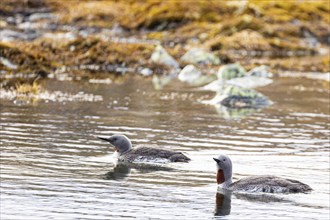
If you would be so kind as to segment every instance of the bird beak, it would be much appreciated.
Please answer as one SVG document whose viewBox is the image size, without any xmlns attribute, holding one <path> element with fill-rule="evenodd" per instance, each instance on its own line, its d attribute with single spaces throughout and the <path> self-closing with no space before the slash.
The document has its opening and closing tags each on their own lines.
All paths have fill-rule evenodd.
<svg viewBox="0 0 330 220">
<path fill-rule="evenodd" d="M 115 148 L 117 152 L 118 150 L 119 152 L 119 149 L 111 143 L 110 138 L 97 137 L 100 139 L 108 142 L 109 142 L 111 146 Z"/>
<path fill-rule="evenodd" d="M 109 142 L 111 141 L 107 138 L 99 137 L 98 138 L 105 141 Z"/>
<path fill-rule="evenodd" d="M 220 163 L 220 160 L 216 158 L 213 158 L 216 163 Z"/>
</svg>

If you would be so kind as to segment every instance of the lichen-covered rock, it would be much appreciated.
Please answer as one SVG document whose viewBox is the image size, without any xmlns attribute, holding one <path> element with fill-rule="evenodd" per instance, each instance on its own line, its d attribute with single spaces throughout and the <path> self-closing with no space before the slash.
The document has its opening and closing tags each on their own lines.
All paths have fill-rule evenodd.
<svg viewBox="0 0 330 220">
<path fill-rule="evenodd" d="M 167 52 L 161 45 L 157 45 L 154 51 L 151 56 L 151 61 L 155 63 L 161 64 L 174 68 L 179 68 L 179 65 L 175 59 L 170 55 Z"/>
<path fill-rule="evenodd" d="M 262 66 L 258 66 L 250 70 L 247 74 L 247 75 L 259 77 L 269 78 L 273 77 L 273 74 L 269 71 L 269 67 L 265 65 L 260 65 Z"/>
<path fill-rule="evenodd" d="M 202 72 L 197 68 L 193 65 L 187 65 L 181 70 L 178 76 L 178 79 L 183 82 L 192 83 L 200 77 L 202 76 Z"/>
<path fill-rule="evenodd" d="M 209 102 L 212 104 L 216 104 L 214 105 L 220 104 L 226 107 L 231 108 L 261 108 L 269 105 L 273 103 L 267 98 L 267 97 L 256 91 L 251 89 L 247 89 L 235 86 L 229 85 L 231 86 L 226 86 L 224 90 L 223 91 L 219 91 L 215 97 Z"/>
<path fill-rule="evenodd" d="M 204 85 L 213 81 L 216 80 L 216 76 L 214 74 L 212 75 L 206 75 L 201 72 L 198 68 L 191 64 L 186 66 L 179 72 L 178 79 L 183 82 L 187 83 L 194 86 L 199 86 Z"/>
<path fill-rule="evenodd" d="M 239 64 L 237 63 L 233 63 L 235 64 L 231 64 L 225 65 L 219 68 L 218 73 L 217 72 L 218 79 L 223 80 L 229 80 L 234 78 L 243 77 L 246 73 L 245 69 Z"/>
<path fill-rule="evenodd" d="M 217 76 L 218 80 L 212 82 L 205 86 L 200 89 L 204 90 L 213 91 L 217 92 L 223 89 L 223 88 L 227 83 L 229 80 L 238 78 L 243 77 L 244 77 L 246 73 L 245 69 L 239 64 L 236 63 L 232 64 L 228 64 L 220 67 L 217 73 Z"/>
<path fill-rule="evenodd" d="M 231 108 L 261 108 L 266 106 L 270 104 L 267 98 L 265 97 L 258 97 L 240 96 L 232 95 L 227 97 L 220 102 L 221 104 L 222 105 Z"/>
<path fill-rule="evenodd" d="M 187 63 L 202 65 L 218 65 L 220 64 L 220 60 L 217 56 L 212 53 L 211 53 L 199 48 L 193 48 L 188 51 L 181 57 L 181 61 Z"/>
</svg>

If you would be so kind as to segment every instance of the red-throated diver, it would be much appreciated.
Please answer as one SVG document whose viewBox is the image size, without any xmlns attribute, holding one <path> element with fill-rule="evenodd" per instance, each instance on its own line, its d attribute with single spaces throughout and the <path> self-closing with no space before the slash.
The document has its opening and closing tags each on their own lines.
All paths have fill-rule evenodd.
<svg viewBox="0 0 330 220">
<path fill-rule="evenodd" d="M 150 147 L 141 146 L 139 147 L 133 148 L 130 140 L 124 135 L 113 135 L 108 138 L 98 137 L 98 138 L 109 142 L 116 150 L 116 156 L 118 161 L 125 162 L 155 162 L 167 160 L 169 162 L 187 162 L 191 160 L 182 153 L 174 151 L 161 149 Z"/>
<path fill-rule="evenodd" d="M 213 158 L 217 164 L 217 183 L 220 184 L 219 186 L 226 189 L 234 191 L 261 192 L 274 193 L 294 193 L 307 192 L 312 190 L 312 188 L 306 184 L 300 182 L 296 180 L 282 178 L 270 175 L 253 176 L 241 179 L 233 183 L 232 180 L 232 163 L 229 157 L 225 155 L 221 155 L 217 158 Z"/>
</svg>

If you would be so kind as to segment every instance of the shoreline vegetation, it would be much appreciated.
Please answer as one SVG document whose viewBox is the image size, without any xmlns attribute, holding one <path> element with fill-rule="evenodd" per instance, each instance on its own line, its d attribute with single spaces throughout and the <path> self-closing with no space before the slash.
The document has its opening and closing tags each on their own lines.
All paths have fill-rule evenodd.
<svg viewBox="0 0 330 220">
<path fill-rule="evenodd" d="M 302 1 L 297 0 L 287 1 L 260 1 L 256 0 L 238 1 L 181 1 L 177 0 L 161 1 L 140 1 L 124 0 L 102 1 L 77 0 L 63 1 L 47 0 L 43 1 L 31 0 L 2 0 L 0 11 L 0 69 L 1 75 L 0 82 L 2 88 L 24 88 L 24 84 L 30 84 L 32 88 L 37 88 L 35 82 L 40 79 L 64 73 L 79 79 L 102 78 L 112 78 L 127 72 L 135 72 L 146 76 L 153 75 L 169 75 L 173 67 L 151 59 L 157 45 L 161 45 L 165 50 L 178 64 L 178 69 L 183 69 L 188 63 L 182 58 L 190 49 L 199 48 L 218 58 L 219 62 L 203 62 L 195 64 L 206 75 L 214 74 L 222 64 L 239 63 L 248 70 L 261 65 L 267 65 L 273 73 L 288 72 L 311 72 L 326 73 L 330 71 L 329 47 L 330 43 L 330 8 L 328 0 Z"/>
</svg>

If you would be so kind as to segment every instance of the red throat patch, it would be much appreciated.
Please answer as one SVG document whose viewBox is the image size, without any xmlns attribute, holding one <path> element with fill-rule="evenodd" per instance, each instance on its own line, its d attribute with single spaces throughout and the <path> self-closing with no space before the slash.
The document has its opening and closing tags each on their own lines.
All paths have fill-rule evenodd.
<svg viewBox="0 0 330 220">
<path fill-rule="evenodd" d="M 224 175 L 223 170 L 218 170 L 217 173 L 217 183 L 220 184 L 224 182 L 225 182 L 225 179 Z"/>
</svg>

